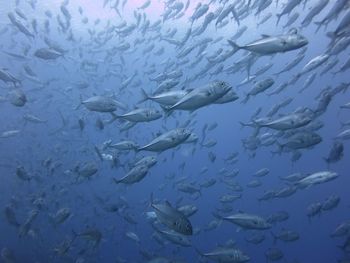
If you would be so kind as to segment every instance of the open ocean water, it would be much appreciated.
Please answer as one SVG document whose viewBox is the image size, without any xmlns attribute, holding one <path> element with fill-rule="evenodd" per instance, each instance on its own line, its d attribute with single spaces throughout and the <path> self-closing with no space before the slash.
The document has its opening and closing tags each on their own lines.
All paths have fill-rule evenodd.
<svg viewBox="0 0 350 263">
<path fill-rule="evenodd" d="M 64 0 L 2 0 L 0 12 L 0 210 L 0 262 L 11 263 L 82 262 L 221 262 L 350 263 L 350 160 L 349 156 L 350 124 L 350 0 L 242 0 L 228 1 L 166 0 Z"/>
</svg>

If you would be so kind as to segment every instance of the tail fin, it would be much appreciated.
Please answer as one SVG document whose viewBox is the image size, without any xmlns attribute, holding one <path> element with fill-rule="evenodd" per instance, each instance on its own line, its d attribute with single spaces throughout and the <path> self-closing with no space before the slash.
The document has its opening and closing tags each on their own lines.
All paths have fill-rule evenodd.
<svg viewBox="0 0 350 263">
<path fill-rule="evenodd" d="M 282 16 L 282 14 L 277 14 L 276 17 L 277 15 L 277 19 L 276 26 L 277 26 Z"/>
<path fill-rule="evenodd" d="M 171 108 L 172 107 L 163 106 L 165 105 L 160 105 L 165 114 L 165 117 L 169 117 L 173 111 Z"/>
<path fill-rule="evenodd" d="M 283 153 L 284 146 L 277 141 L 276 140 L 277 147 L 278 145 L 278 150 L 275 152 L 272 153 L 276 153 L 280 155 L 281 155 L 282 151 Z"/>
<path fill-rule="evenodd" d="M 112 112 L 110 113 L 112 116 L 113 117 L 109 120 L 105 122 L 108 124 L 110 124 L 119 118 L 119 116 Z"/>
<path fill-rule="evenodd" d="M 80 95 L 79 99 L 80 97 L 80 103 L 76 106 L 75 110 L 78 110 L 81 106 L 83 104 L 82 95 Z"/>
<path fill-rule="evenodd" d="M 137 103 L 141 103 L 150 99 L 149 96 L 143 88 L 141 88 L 141 93 L 142 99 Z"/>
<path fill-rule="evenodd" d="M 235 52 L 236 52 L 241 49 L 242 49 L 242 47 L 238 45 L 233 41 L 229 40 L 227 40 L 229 44 L 233 47 L 234 51 Z"/>
<path fill-rule="evenodd" d="M 103 158 L 101 153 L 98 147 L 95 145 L 94 148 L 96 153 L 101 161 L 103 161 Z"/>
<path fill-rule="evenodd" d="M 246 94 L 245 98 L 240 102 L 244 104 L 247 103 L 250 97 L 250 95 L 248 94 Z"/>
<path fill-rule="evenodd" d="M 323 22 L 321 21 L 313 23 L 316 25 L 317 25 L 317 29 L 316 29 L 315 33 L 317 33 L 323 24 Z"/>
<path fill-rule="evenodd" d="M 335 41 L 335 40 L 338 36 L 336 32 L 328 32 L 327 31 L 326 36 L 332 40 L 332 42 Z"/>
<path fill-rule="evenodd" d="M 204 253 L 203 253 L 195 246 L 193 246 L 193 247 L 199 256 L 204 257 L 205 257 Z"/>
<path fill-rule="evenodd" d="M 216 211 L 212 212 L 212 215 L 216 218 L 220 220 L 223 220 L 223 216 L 222 216 L 216 212 L 214 212 Z"/>
<path fill-rule="evenodd" d="M 273 243 L 276 244 L 278 239 L 278 238 L 271 230 L 270 232 L 273 238 Z"/>
<path fill-rule="evenodd" d="M 113 178 L 112 178 L 115 183 L 117 184 L 121 183 L 122 180 L 120 178 L 120 180 Z"/>
</svg>

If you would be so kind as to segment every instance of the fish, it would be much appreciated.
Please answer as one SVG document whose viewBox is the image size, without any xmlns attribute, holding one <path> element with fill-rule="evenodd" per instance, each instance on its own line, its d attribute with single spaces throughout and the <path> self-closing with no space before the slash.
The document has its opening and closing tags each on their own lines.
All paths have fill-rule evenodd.
<svg viewBox="0 0 350 263">
<path fill-rule="evenodd" d="M 281 13 L 277 14 L 277 20 L 276 24 L 277 26 L 282 16 L 287 14 L 288 16 L 292 11 L 292 10 L 302 2 L 302 0 L 288 0 Z"/>
<path fill-rule="evenodd" d="M 263 218 L 257 215 L 242 213 L 238 213 L 230 216 L 221 217 L 222 220 L 228 221 L 237 225 L 245 229 L 249 229 L 262 230 L 269 229 L 273 226 L 269 223 Z"/>
<path fill-rule="evenodd" d="M 1 250 L 1 257 L 4 263 L 13 263 L 17 262 L 17 260 L 12 250 L 6 247 L 3 247 Z"/>
<path fill-rule="evenodd" d="M 53 49 L 49 48 L 39 48 L 41 49 L 37 49 L 34 53 L 34 57 L 35 56 L 41 59 L 46 60 L 54 60 L 60 57 L 63 57 L 64 55 L 64 54 Z"/>
<path fill-rule="evenodd" d="M 255 53 L 259 55 L 268 55 L 295 50 L 303 47 L 308 44 L 308 40 L 303 36 L 299 34 L 296 29 L 291 29 L 288 34 L 284 35 L 280 35 L 274 36 L 265 35 L 260 39 L 252 42 L 243 46 L 239 46 L 234 42 L 228 39 L 228 43 L 233 47 L 233 51 L 236 52 L 241 49 L 243 49 Z"/>
<path fill-rule="evenodd" d="M 282 143 L 277 142 L 279 149 L 279 153 L 283 151 L 284 149 L 295 150 L 300 149 L 309 148 L 320 143 L 322 141 L 322 137 L 316 133 L 314 132 L 304 131 L 306 132 L 299 132 L 294 135 L 287 140 L 287 142 L 280 144 Z"/>
<path fill-rule="evenodd" d="M 126 184 L 133 184 L 141 181 L 147 174 L 149 170 L 149 167 L 144 165 L 140 165 L 133 167 L 123 178 L 119 179 L 113 178 L 113 181 L 117 184 L 121 184 L 119 183 Z"/>
<path fill-rule="evenodd" d="M 185 235 L 192 235 L 193 233 L 193 228 L 191 223 L 185 215 L 176 209 L 167 201 L 163 204 L 157 204 L 153 203 L 152 197 L 151 199 L 151 206 L 155 211 L 157 218 L 157 220 L 161 223 L 165 225 L 176 232 Z"/>
<path fill-rule="evenodd" d="M 22 131 L 18 130 L 7 130 L 9 131 L 4 131 L 0 133 L 0 138 L 7 138 L 12 137 L 17 135 Z"/>
<path fill-rule="evenodd" d="M 138 144 L 132 141 L 126 140 L 127 141 L 122 141 L 117 143 L 111 144 L 113 143 L 109 143 L 107 147 L 110 148 L 111 148 L 124 151 L 125 150 L 136 150 L 139 146 Z"/>
<path fill-rule="evenodd" d="M 141 89 L 142 93 L 142 100 L 138 102 L 140 103 L 143 102 L 147 100 L 151 100 L 163 105 L 170 106 L 175 104 L 176 103 L 186 95 L 190 91 L 182 90 L 175 90 L 162 93 L 154 95 L 149 95 L 143 90 L 145 89 Z"/>
<path fill-rule="evenodd" d="M 282 231 L 277 234 L 274 234 L 271 230 L 271 233 L 274 239 L 274 243 L 276 243 L 278 239 L 279 240 L 286 242 L 293 242 L 299 240 L 300 236 L 298 232 L 292 230 L 282 229 Z"/>
<path fill-rule="evenodd" d="M 185 142 L 189 137 L 191 133 L 188 129 L 182 128 L 176 128 L 160 135 L 154 139 L 149 143 L 141 147 L 137 148 L 137 151 L 145 151 L 162 152 L 168 149 L 176 147 L 181 144 Z"/>
<path fill-rule="evenodd" d="M 272 248 L 270 248 L 265 251 L 265 255 L 267 262 L 272 261 L 276 261 L 281 260 L 284 256 L 283 252 L 279 249 L 274 247 Z"/>
<path fill-rule="evenodd" d="M 156 120 L 162 117 L 162 115 L 160 111 L 155 109 L 147 108 L 139 108 L 141 109 L 136 109 L 127 113 L 120 115 L 119 115 L 112 113 L 113 119 L 121 119 L 126 120 L 130 122 L 148 122 Z"/>
<path fill-rule="evenodd" d="M 60 208 L 55 214 L 51 215 L 50 216 L 52 223 L 56 226 L 61 224 L 67 220 L 71 215 L 71 210 L 68 208 Z"/>
<path fill-rule="evenodd" d="M 94 96 L 85 100 L 81 100 L 81 104 L 77 107 L 78 109 L 80 105 L 84 105 L 89 111 L 102 112 L 102 113 L 107 112 L 113 112 L 117 110 L 118 108 L 125 109 L 125 107 L 123 104 L 112 98 L 104 96 Z"/>
<path fill-rule="evenodd" d="M 296 182 L 295 183 L 296 186 L 302 189 L 305 188 L 315 185 L 327 182 L 334 180 L 338 177 L 338 173 L 329 171 L 321 171 L 309 175 L 302 179 Z"/>
<path fill-rule="evenodd" d="M 80 232 L 76 232 L 73 230 L 72 229 L 73 234 L 73 238 L 81 238 L 88 241 L 89 242 L 91 242 L 94 248 L 98 247 L 100 243 L 102 240 L 103 235 L 102 235 L 101 231 L 94 227 L 91 227 L 87 226 L 86 229 L 85 229 Z"/>
<path fill-rule="evenodd" d="M 250 257 L 238 248 L 222 248 L 220 247 L 210 252 L 204 253 L 203 253 L 196 249 L 197 253 L 201 256 L 207 258 L 216 262 L 225 262 L 242 263 L 250 261 Z"/>
<path fill-rule="evenodd" d="M 330 0 L 319 0 L 308 13 L 301 23 L 302 26 L 305 27 L 309 26 L 309 25 L 312 21 L 315 16 L 317 15 L 328 5 L 329 1 Z"/>
<path fill-rule="evenodd" d="M 185 235 L 177 233 L 178 232 L 173 231 L 161 230 L 157 230 L 157 231 L 162 237 L 171 242 L 177 245 L 184 247 L 191 247 L 192 245 L 190 240 Z"/>
<path fill-rule="evenodd" d="M 247 93 L 245 98 L 242 102 L 242 103 L 246 103 L 252 95 L 253 96 L 254 96 L 265 91 L 269 88 L 274 84 L 274 80 L 270 77 L 265 79 L 264 79 L 256 83 L 255 82 L 254 88 L 253 88 Z"/>
<path fill-rule="evenodd" d="M 207 106 L 213 103 L 222 97 L 230 91 L 232 87 L 227 83 L 223 81 L 215 81 L 203 86 L 195 89 L 189 92 L 176 103 L 169 107 L 165 108 L 167 112 L 175 110 L 183 110 L 194 111 L 202 107 Z"/>
<path fill-rule="evenodd" d="M 344 154 L 344 147 L 342 142 L 336 141 L 333 144 L 331 149 L 330 150 L 328 157 L 323 158 L 328 164 L 337 162 L 343 158 Z"/>
<path fill-rule="evenodd" d="M 11 104 L 17 107 L 23 107 L 27 102 L 27 96 L 25 94 L 22 90 L 23 89 L 16 88 L 8 93 L 8 97 Z"/>
</svg>

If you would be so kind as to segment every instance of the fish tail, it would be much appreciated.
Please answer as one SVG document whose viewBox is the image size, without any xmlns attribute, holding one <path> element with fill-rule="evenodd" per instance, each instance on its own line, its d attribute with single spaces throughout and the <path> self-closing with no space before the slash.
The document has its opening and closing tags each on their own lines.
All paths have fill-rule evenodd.
<svg viewBox="0 0 350 263">
<path fill-rule="evenodd" d="M 137 103 L 141 103 L 150 99 L 149 96 L 143 88 L 141 88 L 141 93 L 142 99 Z"/>
<path fill-rule="evenodd" d="M 276 26 L 277 26 L 282 16 L 282 14 L 278 14 L 276 15 L 277 17 Z"/>
<path fill-rule="evenodd" d="M 103 161 L 103 158 L 101 153 L 98 147 L 95 145 L 94 148 L 96 153 L 101 161 Z"/>
<path fill-rule="evenodd" d="M 121 117 L 117 115 L 116 114 L 112 112 L 110 113 L 112 117 L 110 120 L 106 121 L 107 124 L 110 124 L 119 118 Z"/>
<path fill-rule="evenodd" d="M 336 32 L 329 31 L 331 32 L 327 32 L 326 35 L 326 36 L 332 40 L 332 41 L 336 41 L 335 40 L 338 36 Z"/>
<path fill-rule="evenodd" d="M 205 256 L 196 246 L 193 246 L 193 247 L 198 255 L 202 257 L 206 257 Z"/>
<path fill-rule="evenodd" d="M 317 33 L 323 24 L 323 22 L 321 21 L 313 23 L 318 26 L 317 27 L 315 33 Z"/>
<path fill-rule="evenodd" d="M 153 191 L 152 193 L 151 191 L 150 198 L 149 202 L 148 207 L 152 207 L 152 206 L 154 203 Z"/>
<path fill-rule="evenodd" d="M 245 127 L 252 127 L 252 125 L 248 123 L 245 123 L 240 121 L 239 124 L 240 122 L 241 128 L 241 129 Z"/>
<path fill-rule="evenodd" d="M 117 184 L 121 183 L 122 180 L 117 180 L 119 179 L 112 178 L 115 183 Z"/>
<path fill-rule="evenodd" d="M 276 244 L 278 239 L 278 238 L 271 230 L 270 232 L 273 238 L 273 243 Z"/>
<path fill-rule="evenodd" d="M 73 238 L 76 238 L 78 235 L 78 233 L 73 229 L 71 230 Z"/>
<path fill-rule="evenodd" d="M 171 108 L 172 107 L 167 107 L 163 105 L 160 105 L 165 114 L 165 117 L 169 117 L 173 111 Z"/>
<path fill-rule="evenodd" d="M 234 51 L 235 52 L 236 52 L 241 49 L 243 48 L 237 44 L 233 41 L 231 40 L 227 40 L 229 44 L 233 47 Z"/>
<path fill-rule="evenodd" d="M 250 97 L 249 93 L 248 95 L 247 93 L 244 99 L 243 99 L 241 103 L 243 104 L 247 103 Z"/>
<path fill-rule="evenodd" d="M 83 103 L 82 95 L 80 94 L 79 98 L 80 102 L 76 107 L 75 110 L 78 110 L 81 106 Z"/>
<path fill-rule="evenodd" d="M 212 212 L 212 215 L 216 218 L 220 220 L 223 220 L 223 217 L 216 212 L 214 212 L 216 211 Z"/>
</svg>

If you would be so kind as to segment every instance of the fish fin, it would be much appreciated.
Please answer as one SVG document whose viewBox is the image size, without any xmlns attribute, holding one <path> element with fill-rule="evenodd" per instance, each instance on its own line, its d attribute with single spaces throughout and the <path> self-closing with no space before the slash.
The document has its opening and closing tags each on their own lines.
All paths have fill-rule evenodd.
<svg viewBox="0 0 350 263">
<path fill-rule="evenodd" d="M 95 145 L 94 148 L 96 153 L 101 161 L 103 161 L 103 158 L 101 153 L 98 147 Z"/>
<path fill-rule="evenodd" d="M 78 110 L 81 106 L 83 104 L 82 95 L 80 95 L 79 100 L 80 98 L 80 103 L 76 106 L 75 110 Z"/>
<path fill-rule="evenodd" d="M 272 37 L 270 35 L 266 34 L 261 34 L 262 38 L 267 38 Z"/>
<path fill-rule="evenodd" d="M 316 29 L 315 33 L 317 33 L 323 24 L 323 22 L 321 21 L 317 21 L 319 22 L 314 22 L 315 25 L 317 25 L 317 29 Z"/>
<path fill-rule="evenodd" d="M 332 41 L 336 41 L 335 40 L 338 36 L 336 32 L 327 32 L 326 35 L 328 38 L 332 39 Z"/>
<path fill-rule="evenodd" d="M 138 104 L 143 102 L 149 100 L 149 96 L 143 88 L 141 88 L 141 94 L 142 98 L 138 103 L 137 101 Z"/>
<path fill-rule="evenodd" d="M 276 17 L 277 15 L 277 19 L 276 26 L 277 26 L 282 16 L 282 14 L 277 14 Z"/>
<path fill-rule="evenodd" d="M 163 106 L 165 105 L 160 105 L 165 114 L 164 117 L 169 117 L 173 111 L 171 108 L 172 107 Z"/>
<path fill-rule="evenodd" d="M 121 118 L 121 117 L 112 112 L 110 112 L 110 113 L 112 117 L 111 119 L 106 121 L 106 124 L 111 124 L 112 123 L 119 118 Z"/>
<path fill-rule="evenodd" d="M 241 102 L 243 104 L 247 103 L 250 97 L 249 93 L 248 95 L 247 93 L 245 97 Z"/>
<path fill-rule="evenodd" d="M 278 238 L 271 230 L 270 232 L 273 238 L 273 243 L 276 244 L 278 239 Z"/>
<path fill-rule="evenodd" d="M 235 52 L 236 52 L 240 49 L 242 49 L 242 47 L 238 45 L 233 41 L 229 40 L 227 40 L 229 44 L 233 47 L 234 51 Z"/>
<path fill-rule="evenodd" d="M 212 212 L 212 215 L 216 218 L 220 220 L 223 220 L 223 216 L 222 216 L 216 212 L 214 212 L 216 211 Z"/>
<path fill-rule="evenodd" d="M 121 183 L 121 178 L 120 180 L 113 178 L 112 178 L 115 183 L 117 184 Z"/>
<path fill-rule="evenodd" d="M 151 192 L 149 201 L 147 207 L 148 205 L 148 209 L 149 208 L 153 207 L 154 209 L 153 205 L 154 203 L 153 192 Z"/>
</svg>

